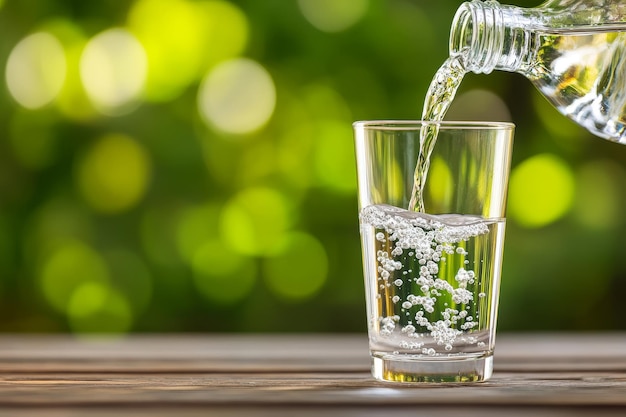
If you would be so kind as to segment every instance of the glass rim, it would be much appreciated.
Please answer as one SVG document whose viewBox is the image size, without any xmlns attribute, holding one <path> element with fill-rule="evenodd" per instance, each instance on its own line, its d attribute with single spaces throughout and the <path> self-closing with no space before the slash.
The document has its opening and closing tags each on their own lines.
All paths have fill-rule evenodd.
<svg viewBox="0 0 626 417">
<path fill-rule="evenodd" d="M 509 122 L 481 121 L 436 121 L 414 120 L 373 120 L 365 121 L 356 121 L 352 124 L 355 129 L 360 128 L 375 130 L 411 130 L 425 126 L 437 126 L 441 129 L 447 129 L 484 130 L 513 130 L 516 124 Z"/>
</svg>

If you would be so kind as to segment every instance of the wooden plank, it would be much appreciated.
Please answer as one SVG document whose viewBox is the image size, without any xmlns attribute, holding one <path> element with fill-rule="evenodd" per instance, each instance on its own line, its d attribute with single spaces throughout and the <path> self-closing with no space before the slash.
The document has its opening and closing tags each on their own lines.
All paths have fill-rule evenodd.
<svg viewBox="0 0 626 417">
<path fill-rule="evenodd" d="M 316 406 L 301 407 L 265 405 L 261 408 L 257 406 L 250 407 L 244 406 L 215 407 L 197 406 L 155 407 L 147 406 L 136 408 L 110 406 L 59 408 L 44 409 L 38 408 L 11 408 L 0 412 L 0 416 L 21 417 L 115 417 L 132 415 L 134 417 L 190 417 L 251 417 L 309 417 L 330 416 L 353 417 L 455 417 L 459 416 L 466 417 L 540 417 L 624 417 L 624 409 L 606 408 L 565 407 L 561 408 L 543 407 L 521 407 L 517 406 L 507 407 L 475 406 L 468 408 L 464 406 L 446 405 L 431 406 L 427 405 L 411 406 L 397 406 L 391 403 L 381 407 L 365 406 L 346 407 Z"/>
<path fill-rule="evenodd" d="M 28 336 L 0 336 L 0 372 L 139 372 L 144 373 L 167 372 L 267 372 L 271 371 L 292 372 L 365 372 L 370 368 L 365 335 L 182 335 L 144 335 L 121 339 L 77 339 L 67 336 Z M 617 334 L 559 335 L 524 335 L 506 334 L 499 337 L 495 357 L 495 372 L 546 372 L 576 369 L 582 372 L 611 371 L 626 371 L 626 333 Z"/>
<path fill-rule="evenodd" d="M 626 334 L 592 334 L 588 335 L 504 335 L 499 339 L 496 355 L 496 372 L 489 382 L 478 384 L 452 384 L 402 385 L 377 382 L 370 377 L 366 338 L 362 335 L 247 335 L 227 336 L 204 335 L 138 336 L 117 340 L 76 340 L 66 336 L 0 336 L 0 411 L 16 411 L 129 410 L 211 410 L 227 414 L 236 410 L 264 410 L 280 416 L 279 410 L 296 410 L 298 415 L 311 408 L 322 410 L 342 410 L 342 415 L 367 415 L 366 410 L 382 412 L 386 415 L 416 415 L 415 410 L 436 410 L 464 414 L 480 411 L 482 416 L 501 415 L 504 409 L 509 417 L 521 409 L 532 410 L 532 416 L 555 410 L 569 415 L 626 415 Z"/>
<path fill-rule="evenodd" d="M 94 358 L 99 359 L 157 359 L 161 360 L 191 358 L 196 359 L 237 357 L 274 359 L 283 357 L 296 358 L 322 357 L 344 359 L 367 354 L 367 337 L 361 334 L 341 335 L 324 334 L 284 335 L 216 335 L 208 334 L 196 335 L 173 334 L 169 335 L 135 335 L 123 338 L 77 338 L 67 335 L 0 335 L 0 360 L 53 358 L 58 359 Z M 536 360 L 571 357 L 625 358 L 626 332 L 620 333 L 565 334 L 502 334 L 497 337 L 497 354 L 503 358 L 530 358 Z"/>
<path fill-rule="evenodd" d="M 144 335 L 121 339 L 76 339 L 63 335 L 40 336 L 36 335 L 0 337 L 0 372 L 139 372 L 143 373 L 168 372 L 259 372 L 278 371 L 285 372 L 328 371 L 341 372 L 366 371 L 370 368 L 366 337 L 362 335 L 298 335 L 294 336 L 276 335 L 176 335 L 171 336 L 153 335 Z"/>
<path fill-rule="evenodd" d="M 626 374 L 605 375 L 588 378 L 572 373 L 554 375 L 546 380 L 544 374 L 536 375 L 500 374 L 490 382 L 470 385 L 439 385 L 403 386 L 384 384 L 371 380 L 367 374 L 352 375 L 316 374 L 298 374 L 287 377 L 283 374 L 273 375 L 199 375 L 191 377 L 187 375 L 132 376 L 122 375 L 45 375 L 28 377 L 4 376 L 0 381 L 0 406 L 80 406 L 105 404 L 123 406 L 147 404 L 168 406 L 181 405 L 276 405 L 308 406 L 312 405 L 357 406 L 362 405 L 383 406 L 390 403 L 407 406 L 454 404 L 458 406 L 494 405 L 545 406 L 583 406 L 626 407 Z"/>
</svg>

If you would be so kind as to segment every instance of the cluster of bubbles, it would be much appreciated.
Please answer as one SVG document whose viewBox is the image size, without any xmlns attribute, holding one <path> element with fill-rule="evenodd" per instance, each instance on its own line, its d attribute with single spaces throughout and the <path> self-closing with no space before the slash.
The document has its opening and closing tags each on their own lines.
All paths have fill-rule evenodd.
<svg viewBox="0 0 626 417">
<path fill-rule="evenodd" d="M 467 287 L 475 283 L 476 277 L 473 270 L 460 267 L 454 277 L 454 284 L 447 280 L 438 277 L 441 262 L 445 262 L 447 256 L 453 255 L 468 256 L 467 250 L 457 244 L 488 232 L 487 225 L 472 217 L 469 223 L 457 217 L 437 216 L 411 212 L 390 206 L 379 205 L 365 207 L 360 214 L 362 224 L 376 229 L 375 238 L 380 249 L 376 251 L 379 294 L 394 285 L 398 290 L 405 285 L 416 284 L 421 294 L 409 294 L 403 299 L 398 295 L 393 295 L 389 300 L 395 305 L 401 302 L 399 311 L 409 316 L 412 308 L 418 308 L 410 322 L 401 328 L 401 333 L 408 338 L 417 339 L 423 336 L 418 328 L 425 329 L 436 344 L 444 346 L 446 351 L 452 350 L 455 340 L 465 331 L 473 329 L 479 323 L 465 310 L 474 300 L 474 294 Z M 380 317 L 380 336 L 388 338 L 395 334 L 401 315 L 395 314 L 385 317 Z M 436 305 L 438 297 L 442 297 L 447 292 L 455 306 L 466 306 L 465 309 L 448 306 L 443 311 L 437 312 Z M 415 273 L 398 260 L 405 252 L 416 261 L 420 268 Z M 422 348 L 424 342 L 410 341 L 405 339 L 400 342 L 400 347 L 411 349 Z M 422 353 L 435 356 L 436 352 L 433 348 L 424 348 Z M 395 278 L 400 272 L 403 278 Z M 484 297 L 485 293 L 480 293 L 478 297 Z M 437 320 L 433 319 L 433 315 L 438 315 Z M 470 262 L 465 259 L 464 266 Z"/>
</svg>

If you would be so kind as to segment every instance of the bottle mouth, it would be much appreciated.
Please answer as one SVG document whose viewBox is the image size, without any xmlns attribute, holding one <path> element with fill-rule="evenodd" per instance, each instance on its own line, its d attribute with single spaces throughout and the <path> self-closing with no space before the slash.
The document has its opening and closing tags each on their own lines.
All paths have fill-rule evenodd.
<svg viewBox="0 0 626 417">
<path fill-rule="evenodd" d="M 450 56 L 464 55 L 464 64 L 468 70 L 477 73 L 489 73 L 494 70 L 502 53 L 504 37 L 503 17 L 500 5 L 495 1 L 489 0 L 485 2 L 475 0 L 461 4 L 455 15 L 451 28 L 449 46 Z"/>
<path fill-rule="evenodd" d="M 454 17 L 450 33 L 450 37 L 449 50 L 451 55 L 457 55 L 462 54 L 464 50 L 470 49 L 475 42 L 474 20 L 469 3 L 463 3 L 458 9 Z"/>
</svg>

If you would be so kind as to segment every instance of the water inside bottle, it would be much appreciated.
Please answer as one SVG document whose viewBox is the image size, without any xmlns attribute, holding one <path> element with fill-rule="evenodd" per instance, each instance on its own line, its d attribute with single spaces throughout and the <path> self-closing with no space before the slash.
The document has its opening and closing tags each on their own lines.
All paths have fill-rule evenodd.
<svg viewBox="0 0 626 417">
<path fill-rule="evenodd" d="M 534 84 L 558 110 L 597 136 L 614 141 L 626 144 L 626 32 L 565 32 L 563 33 L 543 33 L 538 35 L 537 59 L 534 65 L 527 70 L 527 76 Z"/>
<path fill-rule="evenodd" d="M 585 128 L 594 135 L 626 145 L 626 25 L 622 31 L 615 31 L 615 27 L 605 33 L 595 30 L 538 32 L 534 33 L 535 49 L 532 58 L 518 71 L 525 75 L 560 112 Z M 436 73 L 427 92 L 422 115 L 423 120 L 437 122 L 443 120 L 446 113 L 466 72 L 465 67 L 466 55 L 461 53 L 448 58 Z M 429 167 L 429 157 L 436 143 L 438 128 L 436 124 L 425 128 L 421 132 L 420 149 L 415 171 L 414 185 L 408 210 L 425 212 L 422 193 Z"/>
</svg>

